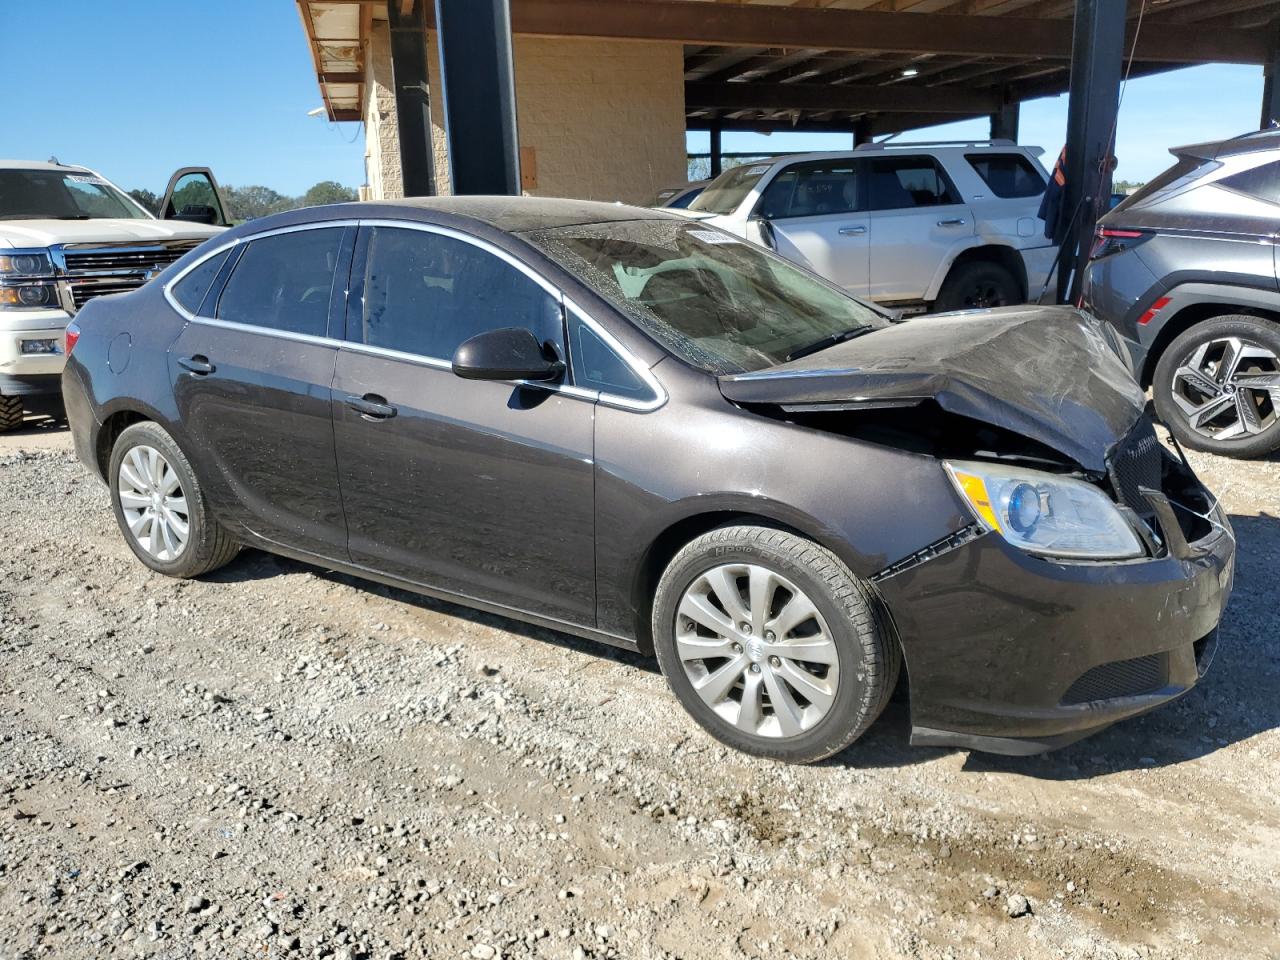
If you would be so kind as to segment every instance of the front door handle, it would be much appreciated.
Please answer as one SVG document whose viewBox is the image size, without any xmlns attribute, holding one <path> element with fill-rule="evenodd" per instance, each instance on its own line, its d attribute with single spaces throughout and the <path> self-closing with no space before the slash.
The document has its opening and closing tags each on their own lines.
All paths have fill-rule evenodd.
<svg viewBox="0 0 1280 960">
<path fill-rule="evenodd" d="M 859 225 L 857 226 L 845 226 L 838 229 L 838 234 L 845 236 L 852 236 L 863 235 L 868 231 L 865 226 Z"/>
<path fill-rule="evenodd" d="M 349 407 L 361 415 L 363 419 L 374 421 L 388 420 L 395 417 L 398 411 L 396 407 L 387 403 L 385 398 L 379 395 L 370 393 L 362 396 L 348 396 L 344 399 Z"/>
<path fill-rule="evenodd" d="M 216 371 L 216 366 L 209 361 L 208 358 L 202 355 L 195 355 L 191 357 L 180 358 L 177 362 L 184 369 L 197 376 L 206 376 Z"/>
<path fill-rule="evenodd" d="M 965 224 L 966 220 L 963 218 L 948 218 L 948 219 L 937 220 L 937 225 L 941 227 L 948 226 L 960 226 Z"/>
</svg>

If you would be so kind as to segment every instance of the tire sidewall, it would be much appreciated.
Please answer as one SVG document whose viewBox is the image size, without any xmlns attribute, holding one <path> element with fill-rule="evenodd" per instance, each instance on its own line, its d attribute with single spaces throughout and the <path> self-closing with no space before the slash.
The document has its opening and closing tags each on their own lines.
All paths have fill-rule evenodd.
<svg viewBox="0 0 1280 960">
<path fill-rule="evenodd" d="M 1172 341 L 1159 358 L 1152 379 L 1152 393 L 1158 416 L 1182 444 L 1192 449 L 1233 458 L 1249 458 L 1262 456 L 1280 448 L 1280 421 L 1262 433 L 1247 440 L 1215 440 L 1203 436 L 1193 429 L 1172 397 L 1173 376 L 1178 367 L 1204 342 L 1224 336 L 1236 336 L 1265 346 L 1280 355 L 1280 326 L 1264 319 L 1242 315 L 1231 315 L 1197 323 Z"/>
<path fill-rule="evenodd" d="M 705 551 L 678 557 L 663 575 L 655 601 L 652 624 L 655 650 L 664 676 L 687 711 L 715 738 L 736 750 L 791 762 L 804 762 L 829 756 L 851 742 L 850 727 L 861 728 L 866 722 L 864 705 L 867 699 L 863 678 L 867 651 L 847 613 L 830 594 L 828 586 L 803 565 L 781 552 L 761 543 L 740 543 L 732 545 L 716 545 Z M 841 677 L 835 701 L 825 717 L 813 728 L 796 737 L 784 739 L 749 735 L 733 728 L 697 695 L 676 652 L 674 635 L 679 603 L 686 590 L 700 575 L 719 565 L 745 563 L 767 566 L 797 585 L 818 608 L 836 645 Z"/>
</svg>

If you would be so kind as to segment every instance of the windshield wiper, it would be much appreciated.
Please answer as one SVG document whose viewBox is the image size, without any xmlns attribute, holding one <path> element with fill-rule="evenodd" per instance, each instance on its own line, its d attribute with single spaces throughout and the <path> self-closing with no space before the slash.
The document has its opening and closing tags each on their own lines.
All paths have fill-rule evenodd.
<svg viewBox="0 0 1280 960">
<path fill-rule="evenodd" d="M 863 326 L 827 336 L 806 346 L 797 349 L 788 354 L 785 359 L 789 362 L 821 351 L 871 332 L 877 328 L 870 326 Z"/>
</svg>

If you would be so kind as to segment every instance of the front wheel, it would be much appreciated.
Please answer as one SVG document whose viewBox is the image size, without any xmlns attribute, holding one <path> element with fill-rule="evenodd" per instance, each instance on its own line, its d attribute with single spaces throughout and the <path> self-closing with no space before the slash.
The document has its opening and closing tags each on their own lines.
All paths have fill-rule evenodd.
<svg viewBox="0 0 1280 960">
<path fill-rule="evenodd" d="M 152 570 L 175 578 L 192 578 L 221 567 L 233 559 L 240 548 L 213 517 L 188 460 L 170 434 L 155 422 L 140 422 L 123 430 L 112 449 L 109 468 L 109 485 L 115 516 L 128 545 L 139 559 Z"/>
<path fill-rule="evenodd" d="M 811 763 L 838 753 L 863 734 L 885 707 L 900 670 L 900 655 L 866 586 L 830 551 L 793 533 L 760 526 L 731 526 L 714 530 L 692 541 L 673 558 L 657 586 L 652 625 L 656 652 L 664 674 L 683 707 L 713 736 L 736 750 L 793 763 Z"/>
<path fill-rule="evenodd" d="M 1260 457 L 1280 448 L 1280 324 L 1255 316 L 1231 315 L 1197 323 L 1172 341 L 1162 354 L 1154 372 L 1152 387 L 1157 414 L 1179 440 L 1190 448 L 1237 458 Z"/>
<path fill-rule="evenodd" d="M 1017 304 L 1023 301 L 1020 285 L 1011 272 L 1000 264 L 990 261 L 971 261 L 953 267 L 943 284 L 933 305 L 934 312 L 990 308 Z"/>
</svg>

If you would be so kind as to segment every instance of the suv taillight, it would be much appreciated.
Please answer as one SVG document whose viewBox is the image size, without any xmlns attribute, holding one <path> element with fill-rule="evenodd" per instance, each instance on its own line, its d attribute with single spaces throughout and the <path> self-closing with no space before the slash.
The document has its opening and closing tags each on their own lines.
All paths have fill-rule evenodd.
<svg viewBox="0 0 1280 960">
<path fill-rule="evenodd" d="M 1148 231 L 1112 228 L 1099 225 L 1095 231 L 1094 243 L 1090 255 L 1090 260 L 1096 260 L 1128 250 L 1150 238 L 1152 234 Z"/>
<path fill-rule="evenodd" d="M 65 333 L 65 352 L 67 356 L 70 356 L 80 338 L 81 330 L 73 320 L 67 327 Z"/>
</svg>

